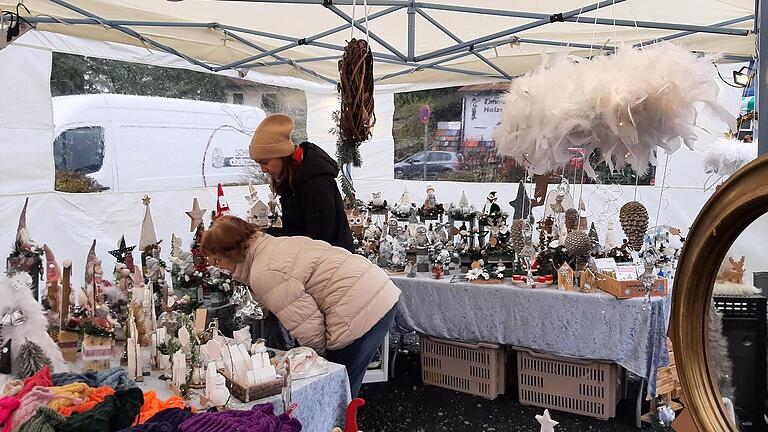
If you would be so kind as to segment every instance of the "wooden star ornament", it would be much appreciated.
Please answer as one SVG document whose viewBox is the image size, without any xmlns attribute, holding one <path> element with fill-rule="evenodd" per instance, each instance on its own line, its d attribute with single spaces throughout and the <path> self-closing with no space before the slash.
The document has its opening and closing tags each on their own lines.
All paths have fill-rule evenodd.
<svg viewBox="0 0 768 432">
<path fill-rule="evenodd" d="M 545 410 L 543 415 L 536 415 L 536 419 L 541 425 L 540 432 L 554 432 L 554 426 L 558 425 L 559 423 L 551 419 L 548 409 Z"/>
<path fill-rule="evenodd" d="M 122 263 L 126 263 L 126 257 L 132 253 L 136 246 L 127 247 L 126 242 L 124 236 L 120 236 L 122 237 L 118 243 L 118 249 L 110 251 L 109 250 L 109 254 L 115 257 L 118 262 Z"/>
<path fill-rule="evenodd" d="M 208 209 L 202 209 L 200 208 L 198 199 L 194 197 L 193 202 L 192 210 L 185 213 L 190 217 L 191 221 L 190 232 L 195 232 L 198 226 L 203 223 L 203 218 L 207 210 Z"/>
</svg>

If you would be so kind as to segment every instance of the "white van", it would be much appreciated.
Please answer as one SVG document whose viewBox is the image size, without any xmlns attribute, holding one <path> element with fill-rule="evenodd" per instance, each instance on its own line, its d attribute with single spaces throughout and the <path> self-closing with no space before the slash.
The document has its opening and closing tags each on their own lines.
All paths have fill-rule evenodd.
<svg viewBox="0 0 768 432">
<path fill-rule="evenodd" d="M 113 191 L 134 191 L 178 189 L 225 184 L 243 184 L 246 169 L 253 172 L 254 163 L 249 159 L 248 146 L 253 132 L 266 115 L 262 109 L 248 106 L 165 98 L 125 95 L 100 94 L 53 97 L 55 131 L 54 152 L 56 169 L 76 171 L 88 175 Z"/>
</svg>

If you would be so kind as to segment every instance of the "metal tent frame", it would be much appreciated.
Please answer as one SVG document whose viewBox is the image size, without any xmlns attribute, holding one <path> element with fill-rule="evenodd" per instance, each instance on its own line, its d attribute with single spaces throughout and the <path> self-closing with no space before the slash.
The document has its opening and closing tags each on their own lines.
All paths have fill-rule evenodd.
<svg viewBox="0 0 768 432">
<path fill-rule="evenodd" d="M 369 0 L 367 6 L 387 8 L 355 20 L 338 8 L 363 3 L 359 0 L 216 0 L 230 2 L 314 5 L 327 9 L 340 18 L 344 23 L 325 31 L 301 38 L 212 22 L 176 22 L 113 20 L 99 16 L 64 0 L 48 0 L 78 14 L 84 18 L 64 18 L 45 16 L 24 18 L 32 24 L 91 25 L 104 26 L 123 33 L 154 49 L 177 56 L 197 66 L 213 72 L 237 69 L 259 68 L 288 64 L 320 80 L 336 85 L 338 81 L 313 71 L 308 64 L 339 59 L 345 47 L 321 41 L 326 37 L 354 27 L 366 33 L 365 21 L 372 21 L 402 10 L 407 11 L 407 50 L 403 52 L 375 33 L 368 31 L 370 37 L 387 52 L 373 52 L 374 61 L 403 66 L 404 70 L 377 77 L 379 84 L 395 77 L 426 69 L 430 69 L 498 80 L 509 80 L 514 78 L 482 53 L 510 43 L 578 48 L 611 52 L 616 49 L 612 46 L 599 46 L 561 41 L 531 39 L 518 37 L 521 32 L 559 22 L 570 22 L 605 26 L 630 27 L 679 31 L 671 35 L 638 43 L 634 46 L 645 46 L 698 33 L 704 33 L 747 37 L 749 30 L 731 28 L 728 26 L 755 19 L 753 14 L 706 26 L 659 22 L 596 18 L 583 15 L 622 3 L 627 0 L 604 0 L 573 10 L 549 14 L 421 2 L 414 0 Z M 254 50 L 255 54 L 224 65 L 215 65 L 189 56 L 139 33 L 131 27 L 160 27 L 193 28 L 216 30 Z M 431 15 L 429 11 L 440 11 L 464 14 L 475 14 L 532 20 L 524 24 L 469 40 L 463 40 Z M 426 53 L 415 53 L 415 26 L 417 14 L 454 41 L 453 45 Z M 280 54 L 303 45 L 313 46 L 331 51 L 335 54 L 293 60 Z M 487 72 L 451 67 L 443 64 L 468 56 L 475 56 L 490 68 Z M 256 36 L 286 43 L 269 51 L 248 39 L 246 35 Z M 750 59 L 731 55 L 727 60 L 746 61 Z"/>
<path fill-rule="evenodd" d="M 768 3 L 756 0 L 753 14 L 705 26 L 673 23 L 600 18 L 584 16 L 585 14 L 622 3 L 627 0 L 604 0 L 573 10 L 549 14 L 424 2 L 413 0 L 367 0 L 367 6 L 386 8 L 362 18 L 354 19 L 342 11 L 339 6 L 355 6 L 362 0 L 216 0 L 229 2 L 313 5 L 327 9 L 340 18 L 344 23 L 325 31 L 301 38 L 212 22 L 175 22 L 112 20 L 95 14 L 63 0 L 48 0 L 77 14 L 83 18 L 63 18 L 46 16 L 24 17 L 30 24 L 97 25 L 116 30 L 136 39 L 146 46 L 177 56 L 197 66 L 212 72 L 258 68 L 280 65 L 291 65 L 304 73 L 336 86 L 338 82 L 303 65 L 340 59 L 344 46 L 323 42 L 323 38 L 354 27 L 365 33 L 364 24 L 402 10 L 406 10 L 407 46 L 404 53 L 374 32 L 368 31 L 368 36 L 387 51 L 372 53 L 375 62 L 404 66 L 401 71 L 391 73 L 375 78 L 378 83 L 426 69 L 430 69 L 496 80 L 510 80 L 514 77 L 482 53 L 503 45 L 521 43 L 535 45 L 571 47 L 610 52 L 616 49 L 612 46 L 599 46 L 561 41 L 530 39 L 517 36 L 521 32 L 559 22 L 568 22 L 606 26 L 631 27 L 676 31 L 677 33 L 637 43 L 635 47 L 646 46 L 699 33 L 726 35 L 737 37 L 757 33 L 757 52 L 768 52 L 768 32 L 759 32 L 764 24 L 768 25 Z M 255 51 L 252 55 L 224 65 L 215 65 L 189 56 L 139 33 L 131 27 L 164 27 L 208 29 L 218 31 Z M 528 23 L 465 41 L 433 17 L 430 11 L 436 11 L 527 19 Z M 428 53 L 416 53 L 416 18 L 417 14 L 455 42 L 451 45 Z M 768 113 L 768 97 L 760 97 L 766 90 L 768 63 L 758 55 L 754 74 L 757 80 L 758 112 Z M 292 59 L 280 54 L 304 44 L 328 50 L 335 54 L 299 59 Z M 490 69 L 486 72 L 453 67 L 444 64 L 468 56 L 475 56 Z M 768 125 L 762 127 L 762 116 L 758 116 L 757 127 L 759 154 L 768 153 Z M 244 36 L 255 36 L 286 43 L 276 48 L 267 50 Z M 755 19 L 754 30 L 735 29 L 729 26 Z M 729 61 L 750 61 L 752 57 L 724 56 Z"/>
</svg>

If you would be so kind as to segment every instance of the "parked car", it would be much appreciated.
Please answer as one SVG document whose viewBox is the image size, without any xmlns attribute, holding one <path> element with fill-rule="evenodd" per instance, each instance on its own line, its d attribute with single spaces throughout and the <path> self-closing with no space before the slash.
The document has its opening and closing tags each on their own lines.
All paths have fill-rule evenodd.
<svg viewBox="0 0 768 432">
<path fill-rule="evenodd" d="M 88 175 L 112 191 L 141 191 L 159 189 L 182 189 L 214 185 L 218 183 L 235 184 L 243 182 L 245 170 L 252 162 L 248 153 L 249 137 L 267 114 L 260 108 L 209 102 L 128 95 L 101 94 L 53 97 L 55 136 L 53 147 L 56 169 Z"/>
<path fill-rule="evenodd" d="M 426 164 L 426 170 L 427 178 L 436 178 L 439 174 L 461 170 L 462 155 L 458 153 L 447 151 L 422 151 L 394 164 L 394 172 L 395 178 L 402 179 L 418 179 L 423 177 Z"/>
</svg>

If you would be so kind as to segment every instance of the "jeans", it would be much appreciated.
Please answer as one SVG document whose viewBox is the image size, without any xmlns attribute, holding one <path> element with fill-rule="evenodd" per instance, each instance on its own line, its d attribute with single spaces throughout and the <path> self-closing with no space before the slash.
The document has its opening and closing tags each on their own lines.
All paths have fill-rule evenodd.
<svg viewBox="0 0 768 432">
<path fill-rule="evenodd" d="M 396 314 L 396 306 L 394 306 L 385 316 L 366 333 L 348 346 L 339 350 L 326 352 L 326 357 L 329 361 L 346 366 L 350 384 L 351 395 L 353 399 L 357 397 L 366 371 L 369 365 L 390 329 Z M 382 356 L 387 355 L 387 353 L 382 353 Z"/>
</svg>

